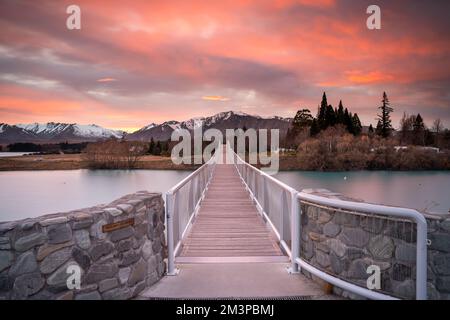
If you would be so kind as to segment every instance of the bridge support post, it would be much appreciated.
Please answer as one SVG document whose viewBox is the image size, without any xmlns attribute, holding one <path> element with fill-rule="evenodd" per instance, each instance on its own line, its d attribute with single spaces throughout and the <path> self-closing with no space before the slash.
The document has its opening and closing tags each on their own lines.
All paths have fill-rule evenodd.
<svg viewBox="0 0 450 320">
<path fill-rule="evenodd" d="M 300 242 L 301 236 L 300 227 L 301 229 L 300 220 L 300 208 L 299 203 L 298 192 L 292 190 L 291 195 L 291 254 L 291 265 L 288 269 L 288 272 L 292 274 L 299 273 L 300 269 L 299 265 L 296 260 L 300 257 Z"/>
<path fill-rule="evenodd" d="M 174 242 L 173 219 L 173 194 L 167 193 L 166 196 L 166 201 L 165 206 L 166 212 L 167 234 L 168 261 L 168 268 L 167 275 L 172 276 L 176 275 L 180 272 L 175 266 L 175 257 Z"/>
</svg>

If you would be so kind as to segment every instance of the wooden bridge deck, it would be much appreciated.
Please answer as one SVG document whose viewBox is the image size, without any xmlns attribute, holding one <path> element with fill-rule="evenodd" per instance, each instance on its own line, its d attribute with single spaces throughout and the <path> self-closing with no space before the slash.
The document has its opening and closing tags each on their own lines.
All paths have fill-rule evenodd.
<svg viewBox="0 0 450 320">
<path fill-rule="evenodd" d="M 240 178 L 234 165 L 217 164 L 211 182 L 189 232 L 183 242 L 180 254 L 176 261 L 180 263 L 213 262 L 281 262 L 287 261 L 277 242 L 276 237 L 263 220 Z"/>
</svg>

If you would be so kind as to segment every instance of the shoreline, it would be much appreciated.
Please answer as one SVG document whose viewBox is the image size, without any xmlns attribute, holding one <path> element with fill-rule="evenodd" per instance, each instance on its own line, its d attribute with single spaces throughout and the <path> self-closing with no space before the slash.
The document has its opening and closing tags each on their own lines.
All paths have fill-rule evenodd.
<svg viewBox="0 0 450 320">
<path fill-rule="evenodd" d="M 15 171 L 37 171 L 76 170 L 86 169 L 97 170 L 170 170 L 191 171 L 197 169 L 200 165 L 185 165 L 187 164 L 177 165 L 173 164 L 170 157 L 164 156 L 159 156 L 147 155 L 142 157 L 137 163 L 136 167 L 132 169 L 122 168 L 106 169 L 98 168 L 98 169 L 89 167 L 87 161 L 83 160 L 80 154 L 54 154 L 50 155 L 26 155 L 14 157 L 0 157 L 0 172 Z M 434 168 L 396 169 L 388 168 L 372 169 L 364 168 L 352 170 L 306 170 L 297 162 L 295 156 L 280 156 L 280 166 L 279 171 L 287 172 L 292 171 L 319 172 L 346 172 L 369 171 L 433 171 L 448 171 L 448 168 Z"/>
</svg>

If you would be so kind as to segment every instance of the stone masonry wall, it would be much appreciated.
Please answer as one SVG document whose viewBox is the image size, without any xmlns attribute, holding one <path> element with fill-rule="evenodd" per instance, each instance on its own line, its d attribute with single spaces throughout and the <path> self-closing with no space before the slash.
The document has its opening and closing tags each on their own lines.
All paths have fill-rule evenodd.
<svg viewBox="0 0 450 320">
<path fill-rule="evenodd" d="M 105 206 L 98 206 L 71 212 L 48 215 L 17 221 L 0 223 L 0 299 L 63 299 L 74 300 L 95 299 L 129 299 L 134 297 L 146 287 L 152 285 L 161 278 L 165 270 L 164 204 L 160 193 L 141 192 L 125 196 Z M 66 272 L 70 265 L 78 265 L 81 269 L 81 289 L 68 290 L 66 281 L 70 274 Z M 102 225 L 120 222 L 133 218 L 134 224 L 112 230 L 103 230 Z"/>
<path fill-rule="evenodd" d="M 415 224 L 406 220 L 397 219 L 389 220 L 382 216 L 368 215 L 363 215 L 320 207 L 309 204 L 302 203 L 301 230 L 302 242 L 300 250 L 301 257 L 317 268 L 337 277 L 366 288 L 366 281 L 369 276 L 366 272 L 368 265 L 378 265 L 381 270 L 381 292 L 401 298 L 415 299 L 416 255 L 416 228 Z M 426 215 L 428 230 L 428 299 L 450 299 L 450 215 Z M 324 189 L 314 190 L 309 189 L 303 191 L 326 197 L 347 200 L 356 201 Z M 360 297 L 336 287 L 334 292 L 345 297 L 356 299 Z M 304 270 L 303 273 L 317 281 L 321 281 Z"/>
</svg>

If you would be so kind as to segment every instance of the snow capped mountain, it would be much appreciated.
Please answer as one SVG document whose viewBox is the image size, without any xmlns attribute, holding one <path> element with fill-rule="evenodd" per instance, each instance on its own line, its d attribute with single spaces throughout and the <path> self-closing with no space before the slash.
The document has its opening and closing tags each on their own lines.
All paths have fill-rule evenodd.
<svg viewBox="0 0 450 320">
<path fill-rule="evenodd" d="M 23 142 L 36 142 L 40 143 L 47 142 L 57 142 L 70 141 L 74 142 L 81 141 L 92 141 L 109 138 L 122 138 L 126 134 L 122 131 L 106 129 L 94 124 L 88 125 L 73 124 L 49 122 L 50 123 L 37 123 L 12 125 L 2 124 L 0 134 L 0 143 Z"/>
<path fill-rule="evenodd" d="M 149 141 L 152 137 L 155 140 L 169 140 L 173 131 L 179 129 L 186 129 L 191 131 L 197 128 L 201 127 L 205 130 L 212 128 L 218 129 L 224 133 L 226 129 L 248 128 L 261 129 L 279 129 L 281 135 L 285 134 L 292 119 L 277 116 L 271 117 L 264 117 L 251 115 L 241 112 L 227 111 L 218 113 L 212 116 L 204 117 L 197 117 L 181 122 L 173 120 L 164 122 L 160 124 L 152 123 L 130 134 L 117 130 L 107 129 L 94 124 L 84 125 L 73 123 L 72 124 L 51 122 L 47 123 L 35 123 L 11 125 L 0 123 L 0 143 L 31 142 L 39 143 L 76 142 L 94 141 L 103 139 L 114 138 L 125 138 L 129 140 Z"/>
<path fill-rule="evenodd" d="M 171 135 L 174 130 L 181 129 L 193 130 L 201 126 L 206 130 L 210 128 L 215 128 L 220 130 L 223 132 L 227 129 L 245 128 L 266 129 L 280 129 L 282 135 L 286 132 L 291 119 L 279 117 L 277 116 L 265 118 L 259 116 L 251 115 L 242 112 L 226 111 L 207 117 L 196 117 L 182 122 L 174 121 L 168 121 L 158 125 L 152 124 L 148 125 L 133 133 L 129 134 L 126 138 L 130 140 L 136 140 L 147 141 L 152 138 L 155 140 L 166 140 L 170 139 Z"/>
</svg>

